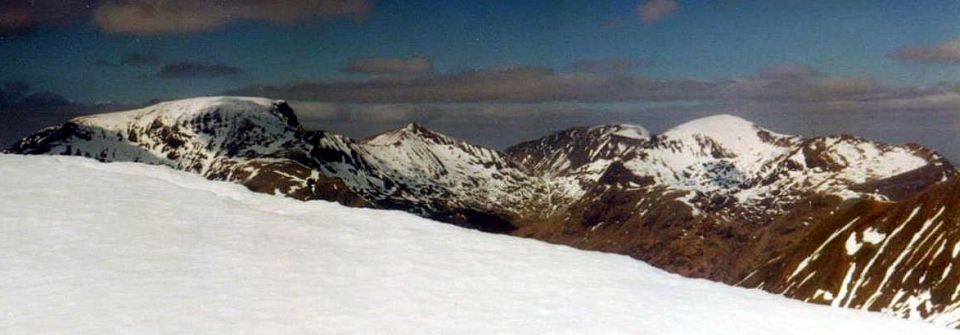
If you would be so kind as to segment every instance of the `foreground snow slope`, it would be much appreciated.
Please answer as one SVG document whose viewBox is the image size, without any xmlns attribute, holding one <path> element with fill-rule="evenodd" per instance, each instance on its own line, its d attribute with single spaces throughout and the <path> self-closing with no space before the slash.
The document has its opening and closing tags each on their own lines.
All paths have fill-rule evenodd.
<svg viewBox="0 0 960 335">
<path fill-rule="evenodd" d="M 53 331 L 76 333 L 569 333 L 690 334 L 924 334 L 951 333 L 947 329 L 860 312 L 806 304 L 773 295 L 675 276 L 623 256 L 582 251 L 525 239 L 476 232 L 434 222 L 401 212 L 349 208 L 321 201 L 304 202 L 250 192 L 239 185 L 205 180 L 199 176 L 162 167 L 128 163 L 105 164 L 81 158 L 0 155 L 0 286 L 0 333 L 30 333 Z"/>
</svg>

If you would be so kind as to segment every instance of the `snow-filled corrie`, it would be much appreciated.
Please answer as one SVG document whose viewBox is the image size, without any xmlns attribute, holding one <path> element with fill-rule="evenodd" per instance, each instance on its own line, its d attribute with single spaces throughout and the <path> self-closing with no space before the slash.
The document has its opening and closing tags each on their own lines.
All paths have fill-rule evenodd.
<svg viewBox="0 0 960 335">
<path fill-rule="evenodd" d="M 250 192 L 236 184 L 207 181 L 199 176 L 162 167 L 127 163 L 103 164 L 77 157 L 23 156 L 1 155 L 0 164 L 0 280 L 0 333 L 229 333 L 420 334 L 427 333 L 604 334 L 949 334 L 949 329 L 858 311 L 806 304 L 765 293 L 675 276 L 623 256 L 581 251 L 531 240 L 483 233 L 445 225 L 400 212 L 349 208 L 322 201 L 305 202 Z"/>
</svg>

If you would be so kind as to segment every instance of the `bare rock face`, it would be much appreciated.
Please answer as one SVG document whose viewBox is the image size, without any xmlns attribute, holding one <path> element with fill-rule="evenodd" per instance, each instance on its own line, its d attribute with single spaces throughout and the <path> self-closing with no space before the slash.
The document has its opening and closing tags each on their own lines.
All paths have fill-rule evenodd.
<svg viewBox="0 0 960 335">
<path fill-rule="evenodd" d="M 527 237 L 588 249 L 625 254 L 675 273 L 764 289 L 810 302 L 873 310 L 955 326 L 960 324 L 957 266 L 958 243 L 960 180 L 951 164 L 937 153 L 917 145 L 887 145 L 849 136 L 801 137 L 774 133 L 737 117 L 721 115 L 691 121 L 657 135 L 635 125 L 609 125 L 568 129 L 500 151 L 473 145 L 415 124 L 360 140 L 322 131 L 304 131 L 287 103 L 262 98 L 210 97 L 167 102 L 132 111 L 81 117 L 23 139 L 7 153 L 87 156 L 103 161 L 126 161 L 165 165 L 219 180 L 241 183 L 255 192 L 284 195 L 303 200 L 323 199 L 351 206 L 397 209 L 468 228 Z"/>
</svg>

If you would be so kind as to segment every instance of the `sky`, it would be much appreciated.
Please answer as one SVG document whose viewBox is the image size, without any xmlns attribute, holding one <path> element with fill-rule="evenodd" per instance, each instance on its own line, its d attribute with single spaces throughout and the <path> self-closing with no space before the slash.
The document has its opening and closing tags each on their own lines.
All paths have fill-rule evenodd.
<svg viewBox="0 0 960 335">
<path fill-rule="evenodd" d="M 777 132 L 807 135 L 846 133 L 894 143 L 917 142 L 934 148 L 960 162 L 960 143 L 953 138 L 960 126 L 960 1 L 702 1 L 688 0 L 578 1 L 571 0 L 529 1 L 223 0 L 215 1 L 159 0 L 0 0 L 0 140 L 5 144 L 36 130 L 79 114 L 124 109 L 156 101 L 204 95 L 256 95 L 289 100 L 307 126 L 362 137 L 415 121 L 467 140 L 499 148 L 567 127 L 617 122 L 639 123 L 657 133 L 692 118 L 721 113 L 740 115 Z"/>
</svg>

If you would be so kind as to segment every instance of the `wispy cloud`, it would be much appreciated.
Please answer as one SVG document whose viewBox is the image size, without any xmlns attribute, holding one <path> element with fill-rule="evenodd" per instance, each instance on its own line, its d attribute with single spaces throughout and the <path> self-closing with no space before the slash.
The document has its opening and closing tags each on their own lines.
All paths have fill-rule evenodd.
<svg viewBox="0 0 960 335">
<path fill-rule="evenodd" d="M 350 16 L 360 18 L 368 14 L 372 6 L 367 0 L 290 0 L 286 1 L 246 0 L 219 2 L 184 0 L 152 0 L 150 1 L 107 1 L 97 8 L 94 15 L 95 21 L 102 29 L 109 32 L 148 35 L 185 33 L 214 30 L 232 22 L 243 21 L 265 21 L 273 23 L 291 23 L 310 18 L 326 18 Z"/>
<path fill-rule="evenodd" d="M 432 71 L 433 65 L 431 58 L 422 57 L 402 58 L 395 58 L 383 57 L 355 59 L 342 68 L 344 71 L 353 73 L 374 74 L 418 74 Z"/>
<path fill-rule="evenodd" d="M 887 100 L 929 93 L 930 88 L 894 88 L 886 87 L 868 79 L 820 75 L 812 68 L 795 65 L 767 69 L 757 74 L 725 80 L 657 79 L 620 72 L 593 72 L 569 71 L 574 65 L 561 70 L 538 67 L 502 66 L 485 69 L 405 78 L 393 77 L 374 78 L 364 81 L 337 81 L 303 82 L 278 85 L 261 85 L 244 87 L 228 93 L 235 94 L 268 96 L 279 98 L 335 102 L 380 103 L 493 102 L 550 102 L 563 101 L 586 102 L 651 101 L 766 101 L 823 103 L 845 101 Z"/>
<path fill-rule="evenodd" d="M 293 23 L 313 18 L 326 19 L 341 17 L 364 18 L 372 9 L 372 4 L 367 0 L 286 0 L 282 1 L 260 0 L 206 1 L 183 0 L 33 0 L 29 1 L 0 1 L 0 33 L 27 30 L 40 25 L 62 25 L 75 22 L 84 17 L 91 17 L 100 28 L 106 32 L 146 35 L 180 34 L 215 30 L 231 23 L 243 21 L 261 21 L 280 24 Z"/>
<path fill-rule="evenodd" d="M 804 77 L 815 76 L 820 74 L 819 71 L 808 65 L 795 63 L 788 63 L 786 64 L 779 64 L 762 69 L 758 75 L 758 77 L 768 79 L 796 79 Z"/>
<path fill-rule="evenodd" d="M 628 73 L 649 64 L 649 62 L 643 60 L 628 58 L 609 58 L 607 59 L 587 59 L 578 61 L 572 64 L 568 68 L 569 70 L 574 72 L 593 73 L 603 73 L 607 74 Z"/>
<path fill-rule="evenodd" d="M 901 48 L 888 55 L 892 58 L 905 62 L 932 63 L 960 64 L 960 39 L 956 39 L 932 45 L 922 46 L 916 46 Z"/>
<path fill-rule="evenodd" d="M 638 12 L 644 24 L 653 24 L 675 13 L 678 8 L 677 2 L 673 0 L 650 0 L 638 6 Z"/>
<path fill-rule="evenodd" d="M 66 25 L 77 21 L 82 17 L 89 14 L 88 1 L 76 0 L 35 0 L 31 1 L 0 1 L 0 33 L 22 32 L 27 31 L 38 25 Z"/>
</svg>

